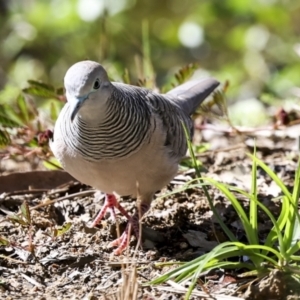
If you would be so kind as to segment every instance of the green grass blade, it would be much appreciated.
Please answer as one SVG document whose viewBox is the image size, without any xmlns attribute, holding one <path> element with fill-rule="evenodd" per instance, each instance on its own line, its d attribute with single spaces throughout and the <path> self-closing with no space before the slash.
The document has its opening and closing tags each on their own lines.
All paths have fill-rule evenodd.
<svg viewBox="0 0 300 300">
<path fill-rule="evenodd" d="M 287 254 L 289 255 L 293 254 L 298 251 L 298 244 L 297 242 L 300 238 L 300 218 L 298 210 L 299 199 L 300 195 L 300 160 L 299 160 L 295 174 L 294 185 L 292 196 L 292 202 L 288 204 L 290 204 L 289 215 L 286 226 L 285 231 L 285 241 L 290 248 L 287 250 Z"/>
<path fill-rule="evenodd" d="M 255 234 L 252 229 L 250 222 L 243 208 L 239 202 L 236 198 L 233 193 L 231 193 L 227 187 L 227 186 L 212 179 L 208 178 L 203 179 L 213 185 L 220 190 L 231 203 L 235 209 L 242 223 L 245 230 L 246 235 L 249 242 L 249 243 L 253 244 L 257 244 L 257 238 Z"/>
<path fill-rule="evenodd" d="M 290 256 L 294 255 L 294 253 L 298 252 L 300 249 L 300 241 L 299 241 L 296 243 L 289 249 L 288 249 L 287 253 L 288 251 L 288 255 L 292 255 Z"/>
<path fill-rule="evenodd" d="M 274 172 L 266 165 L 261 161 L 254 157 L 258 164 L 275 182 L 280 188 L 285 196 L 284 200 L 288 200 L 288 212 L 289 212 L 285 227 L 284 232 L 283 240 L 281 246 L 281 250 L 285 250 L 285 255 L 289 255 L 288 249 L 289 249 L 292 243 L 294 233 L 296 216 L 298 216 L 297 207 L 299 196 L 299 185 L 300 175 L 299 166 L 297 169 L 295 179 L 293 195 L 289 192 L 287 188 L 284 184 Z"/>
<path fill-rule="evenodd" d="M 291 257 L 291 260 L 296 261 L 300 261 L 300 256 L 298 255 L 291 255 L 290 259 Z M 298 244 L 297 247 L 299 250 L 300 246 L 299 244 L 300 242 L 296 243 Z M 298 265 L 298 269 L 300 272 L 300 268 Z M 296 246 L 295 244 L 294 247 Z"/>
<path fill-rule="evenodd" d="M 254 156 L 250 154 L 247 155 L 253 159 L 251 160 L 255 160 L 257 165 L 261 167 L 270 177 L 278 186 L 284 194 L 288 198 L 290 202 L 293 202 L 292 196 L 288 190 L 287 188 L 276 174 L 263 162 Z"/>
<path fill-rule="evenodd" d="M 286 258 L 287 257 L 286 248 L 286 244 L 284 243 L 284 239 L 280 229 L 277 222 L 275 218 L 267 207 L 255 199 L 251 199 L 254 201 L 256 201 L 256 202 L 261 209 L 265 212 L 272 222 L 274 226 L 274 230 L 275 230 L 277 235 L 280 251 L 281 255 Z M 268 248 L 270 248 L 269 246 Z"/>
<path fill-rule="evenodd" d="M 299 215 L 298 208 L 300 193 L 300 161 L 299 159 L 298 164 L 295 174 L 294 186 L 292 195 L 293 201 L 294 215 L 292 217 L 290 221 L 293 223 L 293 230 L 294 228 L 292 235 L 292 245 L 296 241 L 300 239 L 300 219 Z"/>
<path fill-rule="evenodd" d="M 184 123 L 182 121 L 182 125 L 184 130 L 187 143 L 189 152 L 191 156 L 194 167 L 198 178 L 198 182 L 201 184 L 205 195 L 209 203 L 210 207 L 218 221 L 223 230 L 228 237 L 231 241 L 235 241 L 237 240 L 233 234 L 227 226 L 223 221 L 221 217 L 215 208 L 212 200 L 205 185 L 203 185 L 204 181 L 203 181 L 199 167 L 197 163 L 197 160 L 194 153 L 191 141 L 190 140 L 190 136 L 188 132 Z"/>
<path fill-rule="evenodd" d="M 284 197 L 282 202 L 282 206 L 280 214 L 276 222 L 278 230 L 279 230 L 280 234 L 284 227 L 285 227 L 287 219 L 288 219 L 289 211 L 289 204 L 287 199 L 285 200 L 286 197 Z M 264 244 L 265 245 L 269 247 L 273 247 L 276 242 L 278 241 L 278 237 L 279 235 L 277 230 L 275 226 L 269 231 L 271 232 L 269 232 Z M 265 254 L 267 253 L 263 252 L 261 253 Z"/>
<path fill-rule="evenodd" d="M 255 244 L 259 244 L 258 234 L 257 213 L 257 204 L 254 200 L 252 202 L 250 198 L 250 207 L 249 216 L 250 224 L 252 228 L 252 237 Z M 251 194 L 254 199 L 257 199 L 257 165 L 255 160 L 252 160 L 252 169 L 251 188 Z M 256 149 L 254 146 L 254 155 L 256 158 Z"/>
<path fill-rule="evenodd" d="M 237 250 L 237 246 L 232 246 L 231 242 L 225 242 L 213 248 L 212 252 L 216 254 L 218 251 L 218 256 L 213 258 L 210 254 L 211 252 L 203 255 L 189 262 L 183 264 L 177 268 L 168 272 L 165 274 L 151 281 L 150 284 L 156 284 L 164 282 L 169 279 L 172 278 L 176 278 L 176 282 L 179 282 L 186 278 L 187 275 L 194 272 L 194 270 L 198 268 L 202 261 L 206 259 L 206 261 L 207 261 L 206 257 L 210 255 L 211 259 L 218 259 L 218 257 L 219 257 L 223 257 L 221 259 L 229 257 L 227 253 L 230 253 L 234 256 L 240 253 L 238 249 L 238 253 L 233 251 Z M 232 247 L 233 248 L 228 248 L 228 247 Z M 223 256 L 226 255 L 227 254 L 227 256 Z M 163 264 L 158 264 L 161 265 Z"/>
<path fill-rule="evenodd" d="M 265 250 L 266 252 L 270 252 L 274 254 L 278 259 L 280 261 L 282 261 L 282 253 L 278 251 L 271 247 L 269 247 L 262 245 L 246 245 L 242 243 L 238 242 L 232 242 L 232 244 L 236 245 L 237 248 L 241 251 L 247 252 L 249 256 L 256 256 L 264 258 L 262 259 L 268 261 L 275 266 L 278 267 L 279 265 L 276 261 L 268 256 L 262 254 L 260 250 Z M 260 251 L 255 251 L 258 250 Z"/>
<path fill-rule="evenodd" d="M 287 199 L 282 201 L 282 207 L 281 212 L 278 218 L 275 222 L 277 226 L 275 228 L 275 224 L 273 227 L 270 231 L 265 241 L 264 245 L 269 247 L 273 247 L 274 245 L 278 240 L 278 235 L 282 236 L 281 232 L 285 226 L 286 225 L 286 221 L 288 217 L 289 211 L 289 202 Z M 241 194 L 247 198 L 251 199 L 252 196 L 248 193 L 238 188 L 234 187 L 230 187 L 231 189 L 232 190 L 237 192 Z M 255 203 L 256 203 L 257 199 L 253 198 L 256 199 L 251 201 Z M 263 255 L 267 254 L 264 252 L 262 252 Z M 268 212 L 273 216 L 270 211 Z M 276 230 L 276 228 L 278 229 L 280 230 Z M 265 209 L 267 209 L 266 206 Z M 272 219 L 275 220 L 275 219 L 276 218 Z"/>
</svg>

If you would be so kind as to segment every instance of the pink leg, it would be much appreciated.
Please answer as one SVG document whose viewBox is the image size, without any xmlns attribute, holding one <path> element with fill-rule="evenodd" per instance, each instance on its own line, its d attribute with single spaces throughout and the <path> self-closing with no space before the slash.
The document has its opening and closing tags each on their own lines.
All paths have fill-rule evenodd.
<svg viewBox="0 0 300 300">
<path fill-rule="evenodd" d="M 150 206 L 149 204 L 142 203 L 140 206 L 140 211 L 136 211 L 136 212 L 131 219 L 127 225 L 126 229 L 125 230 L 121 236 L 110 243 L 109 242 L 109 247 L 115 246 L 119 246 L 118 247 L 114 252 L 115 255 L 120 255 L 127 247 L 130 241 L 131 227 L 132 227 L 137 238 L 138 240 L 139 236 L 139 220 L 140 216 L 142 216 L 149 210 Z"/>
<path fill-rule="evenodd" d="M 102 208 L 95 219 L 92 224 L 92 227 L 96 226 L 101 220 L 104 216 L 108 208 L 109 209 L 110 209 L 113 218 L 115 218 L 115 209 L 113 208 L 117 208 L 121 213 L 123 215 L 130 221 L 131 221 L 131 218 L 124 208 L 120 205 L 115 196 L 116 195 L 110 194 L 106 194 L 104 204 Z"/>
</svg>

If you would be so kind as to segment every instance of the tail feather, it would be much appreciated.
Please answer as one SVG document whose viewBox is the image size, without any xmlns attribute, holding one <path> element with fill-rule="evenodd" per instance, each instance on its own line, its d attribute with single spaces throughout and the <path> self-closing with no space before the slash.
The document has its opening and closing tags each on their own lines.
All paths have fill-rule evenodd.
<svg viewBox="0 0 300 300">
<path fill-rule="evenodd" d="M 179 105 L 186 114 L 191 115 L 204 100 L 218 87 L 220 83 L 216 80 L 212 78 L 208 78 L 206 79 L 189 81 L 173 89 L 166 94 L 174 97 L 174 101 Z"/>
</svg>

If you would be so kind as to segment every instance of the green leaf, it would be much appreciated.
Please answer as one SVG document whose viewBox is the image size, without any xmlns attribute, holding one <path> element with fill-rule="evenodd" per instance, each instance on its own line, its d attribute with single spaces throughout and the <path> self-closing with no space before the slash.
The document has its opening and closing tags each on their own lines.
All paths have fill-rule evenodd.
<svg viewBox="0 0 300 300">
<path fill-rule="evenodd" d="M 28 124 L 29 120 L 29 114 L 27 104 L 25 98 L 21 93 L 16 100 L 17 107 L 18 107 L 20 112 L 19 115 L 19 116 L 25 124 Z"/>
<path fill-rule="evenodd" d="M 200 170 L 198 166 L 197 161 L 192 145 L 190 138 L 190 136 L 184 123 L 181 121 L 184 130 L 185 136 L 187 142 L 188 148 L 196 173 L 198 181 L 201 184 L 206 197 L 213 212 L 219 223 L 226 234 L 231 241 L 235 241 L 236 239 L 232 232 L 230 230 L 223 221 L 217 210 L 215 209 L 214 204 L 210 196 L 206 187 L 203 183 L 204 183 L 204 181 L 201 176 Z"/>
<path fill-rule="evenodd" d="M 43 161 L 43 165 L 46 166 L 44 167 L 50 170 L 55 170 L 59 169 L 61 170 L 62 168 L 59 162 L 56 158 L 52 157 L 50 159 L 46 160 Z"/>
<path fill-rule="evenodd" d="M 292 256 L 290 258 L 293 260 L 298 260 L 299 262 L 300 258 L 299 256 L 294 256 L 293 254 L 299 251 L 300 247 L 300 241 L 299 241 L 293 245 L 288 251 L 288 254 Z"/>
<path fill-rule="evenodd" d="M 4 237 L 0 236 L 0 245 L 6 246 L 10 245 L 10 242 L 6 239 Z"/>
<path fill-rule="evenodd" d="M 33 87 L 26 88 L 22 90 L 25 93 L 34 96 L 36 96 L 49 99 L 50 98 L 58 98 L 56 93 L 55 92 L 48 89 L 46 89 L 42 87 L 37 87 L 33 86 Z"/>
<path fill-rule="evenodd" d="M 19 119 L 15 112 L 7 105 L 0 105 L 0 125 L 6 127 L 12 128 L 17 127 L 19 127 L 21 123 L 20 123 L 16 120 Z M 12 116 L 13 115 L 15 116 Z"/>
<path fill-rule="evenodd" d="M 10 136 L 8 132 L 4 129 L 0 129 L 0 147 L 3 147 L 9 145 L 11 142 Z"/>
<path fill-rule="evenodd" d="M 253 237 L 253 241 L 254 245 L 259 243 L 258 231 L 257 212 L 257 205 L 256 201 L 251 201 L 251 198 L 250 201 L 250 207 L 249 218 L 252 229 Z M 257 167 L 256 162 L 254 159 L 252 162 L 252 167 L 251 190 L 251 194 L 254 199 L 257 200 Z M 256 147 L 254 147 L 254 154 L 252 155 L 256 156 Z"/>
<path fill-rule="evenodd" d="M 292 254 L 296 252 L 299 246 L 299 242 L 296 242 L 299 240 L 300 234 L 300 218 L 298 210 L 299 201 L 300 193 L 300 161 L 299 159 L 295 175 L 294 185 L 292 196 L 293 201 L 292 201 L 290 210 L 289 211 L 289 217 L 285 231 L 286 239 L 292 243 L 290 245 L 291 247 L 288 251 L 287 250 L 288 254 Z"/>
<path fill-rule="evenodd" d="M 286 225 L 287 219 L 288 219 L 289 209 L 289 204 L 288 199 L 285 198 L 287 197 L 283 197 L 282 205 L 280 214 L 276 221 L 276 227 L 275 224 L 268 234 L 267 238 L 265 240 L 264 244 L 269 247 L 274 247 L 274 244 L 277 244 L 278 242 L 279 237 L 281 236 L 281 232 Z M 262 254 L 268 254 L 263 251 L 262 250 Z"/>
<path fill-rule="evenodd" d="M 55 92 L 55 88 L 52 85 L 48 84 L 38 81 L 33 80 L 29 80 L 27 81 L 31 86 L 35 87 L 50 91 L 51 92 Z"/>
<path fill-rule="evenodd" d="M 177 82 L 177 85 L 183 84 L 184 83 L 193 75 L 194 71 L 198 68 L 198 64 L 196 63 L 192 63 L 185 66 L 180 69 L 179 70 L 174 76 Z"/>
<path fill-rule="evenodd" d="M 21 206 L 21 212 L 23 216 L 28 223 L 29 225 L 31 222 L 31 216 L 29 207 L 27 201 L 24 201 Z"/>
<path fill-rule="evenodd" d="M 199 114 L 207 117 L 211 117 L 217 119 L 224 119 L 228 121 L 229 121 L 229 118 L 227 104 L 226 98 L 224 92 L 219 89 L 216 89 L 212 94 L 205 99 L 197 109 L 196 114 L 198 113 Z"/>
<path fill-rule="evenodd" d="M 15 223 L 17 223 L 21 225 L 28 225 L 27 221 L 23 220 L 23 219 L 16 215 L 11 215 L 7 218 L 10 220 Z"/>
<path fill-rule="evenodd" d="M 271 178 L 278 186 L 291 203 L 292 202 L 293 202 L 292 196 L 285 185 L 284 184 L 279 178 L 264 162 L 260 160 L 256 157 L 250 154 L 247 154 L 248 156 L 252 158 L 252 160 L 255 160 L 257 165 L 259 165 Z"/>
<path fill-rule="evenodd" d="M 61 227 L 57 229 L 56 228 L 55 235 L 53 236 L 57 237 L 62 235 L 69 231 L 72 225 L 71 222 L 67 222 L 69 223 L 66 223 Z"/>
<path fill-rule="evenodd" d="M 256 161 L 257 165 L 259 165 L 272 179 L 276 183 L 283 193 L 285 197 L 284 198 L 288 203 L 288 217 L 286 221 L 283 239 L 283 241 L 279 240 L 280 244 L 281 251 L 283 251 L 285 255 L 289 255 L 288 249 L 290 249 L 294 231 L 295 225 L 295 221 L 297 214 L 297 206 L 299 199 L 294 197 L 299 193 L 299 188 L 294 187 L 293 196 L 284 184 L 276 174 L 263 162 L 254 156 L 250 154 L 248 154 L 252 159 Z M 296 179 L 295 177 L 295 182 L 298 186 L 300 174 L 298 179 L 297 176 L 298 172 L 300 173 L 297 168 Z"/>
</svg>

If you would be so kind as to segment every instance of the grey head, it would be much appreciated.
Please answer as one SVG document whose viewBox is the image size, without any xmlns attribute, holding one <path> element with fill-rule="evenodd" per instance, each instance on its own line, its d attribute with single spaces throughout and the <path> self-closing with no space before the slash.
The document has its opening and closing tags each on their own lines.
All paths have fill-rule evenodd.
<svg viewBox="0 0 300 300">
<path fill-rule="evenodd" d="M 113 88 L 108 78 L 107 73 L 101 65 L 95 62 L 87 60 L 79 62 L 70 67 L 65 76 L 64 82 L 67 100 L 71 110 L 71 121 L 73 121 L 77 114 L 85 121 L 91 120 L 98 117 L 101 110 L 105 109 L 105 105 L 111 94 Z"/>
</svg>

